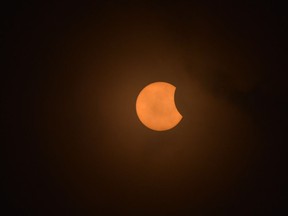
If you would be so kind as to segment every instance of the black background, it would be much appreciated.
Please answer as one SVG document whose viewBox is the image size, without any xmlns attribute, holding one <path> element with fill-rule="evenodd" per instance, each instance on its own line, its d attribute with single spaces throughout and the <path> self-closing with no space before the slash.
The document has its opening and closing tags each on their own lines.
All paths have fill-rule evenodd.
<svg viewBox="0 0 288 216">
<path fill-rule="evenodd" d="M 285 215 L 285 206 L 287 174 L 286 155 L 287 96 L 286 61 L 287 57 L 284 32 L 287 28 L 287 13 L 283 6 L 274 1 L 265 1 L 250 2 L 220 1 L 216 3 L 179 1 L 126 1 L 54 2 L 32 1 L 12 4 L 8 7 L 2 7 L 4 18 L 2 38 L 5 55 L 1 83 L 1 120 L 4 124 L 3 147 L 4 168 L 2 174 L 5 204 L 5 215 Z M 154 81 L 167 81 L 177 86 L 176 97 L 177 107 L 184 117 L 178 126 L 167 132 L 153 132 L 141 125 L 135 113 L 135 102 L 137 95 L 144 86 Z"/>
</svg>

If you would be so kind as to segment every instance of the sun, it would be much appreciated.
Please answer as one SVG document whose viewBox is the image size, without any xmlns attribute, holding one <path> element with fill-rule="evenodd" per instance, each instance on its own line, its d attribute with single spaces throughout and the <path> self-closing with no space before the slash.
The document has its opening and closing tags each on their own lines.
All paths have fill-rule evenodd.
<svg viewBox="0 0 288 216">
<path fill-rule="evenodd" d="M 137 98 L 136 103 L 136 112 L 138 117 L 143 124 L 147 127 L 153 130 L 158 131 L 163 131 L 168 130 L 173 128 L 180 122 L 183 117 L 178 111 L 176 107 L 174 98 L 176 89 L 176 87 L 166 82 L 155 82 L 148 85 L 142 89 Z"/>
</svg>

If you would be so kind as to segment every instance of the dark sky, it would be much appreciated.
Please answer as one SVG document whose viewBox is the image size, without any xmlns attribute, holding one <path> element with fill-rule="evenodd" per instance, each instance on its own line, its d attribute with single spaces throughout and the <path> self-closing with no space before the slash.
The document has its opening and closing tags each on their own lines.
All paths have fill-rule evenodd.
<svg viewBox="0 0 288 216">
<path fill-rule="evenodd" d="M 287 53 L 284 32 L 287 28 L 287 13 L 283 6 L 274 1 L 243 2 L 225 1 L 210 3 L 199 1 L 108 1 L 52 2 L 32 1 L 3 8 L 4 24 L 1 36 L 5 54 L 1 83 L 1 120 L 4 124 L 3 136 L 4 144 L 3 195 L 6 215 L 205 215 L 284 215 L 286 192 L 283 187 L 287 184 L 286 146 L 287 138 L 285 127 L 287 123 Z M 183 117 L 179 125 L 171 130 L 163 132 L 152 131 L 141 124 L 136 115 L 135 104 L 138 93 L 148 84 L 157 81 L 166 81 L 176 86 L 176 104 Z"/>
</svg>

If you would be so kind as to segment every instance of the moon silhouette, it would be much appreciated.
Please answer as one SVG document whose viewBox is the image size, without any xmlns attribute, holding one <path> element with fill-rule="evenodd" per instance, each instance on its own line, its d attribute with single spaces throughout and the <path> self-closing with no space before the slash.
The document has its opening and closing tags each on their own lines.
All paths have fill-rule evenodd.
<svg viewBox="0 0 288 216">
<path fill-rule="evenodd" d="M 182 115 L 178 111 L 176 107 L 174 98 L 176 89 L 176 87 L 168 83 L 164 82 L 155 82 L 148 85 L 142 89 L 137 98 L 136 103 L 136 110 L 138 117 L 143 124 L 147 127 L 153 130 L 158 131 L 163 131 L 171 129 L 175 127 L 182 119 Z"/>
</svg>

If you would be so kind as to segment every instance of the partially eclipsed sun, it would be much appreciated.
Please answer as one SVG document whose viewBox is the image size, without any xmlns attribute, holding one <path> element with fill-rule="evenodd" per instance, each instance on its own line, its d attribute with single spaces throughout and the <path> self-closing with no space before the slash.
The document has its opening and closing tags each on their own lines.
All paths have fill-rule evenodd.
<svg viewBox="0 0 288 216">
<path fill-rule="evenodd" d="M 176 87 L 168 83 L 164 82 L 155 82 L 146 86 L 139 94 L 137 98 L 136 105 L 136 111 L 139 118 L 142 123 L 147 127 L 153 130 L 158 131 L 163 131 L 171 129 L 177 125 L 182 119 L 182 115 L 178 111 L 175 104 L 174 98 Z"/>
</svg>

